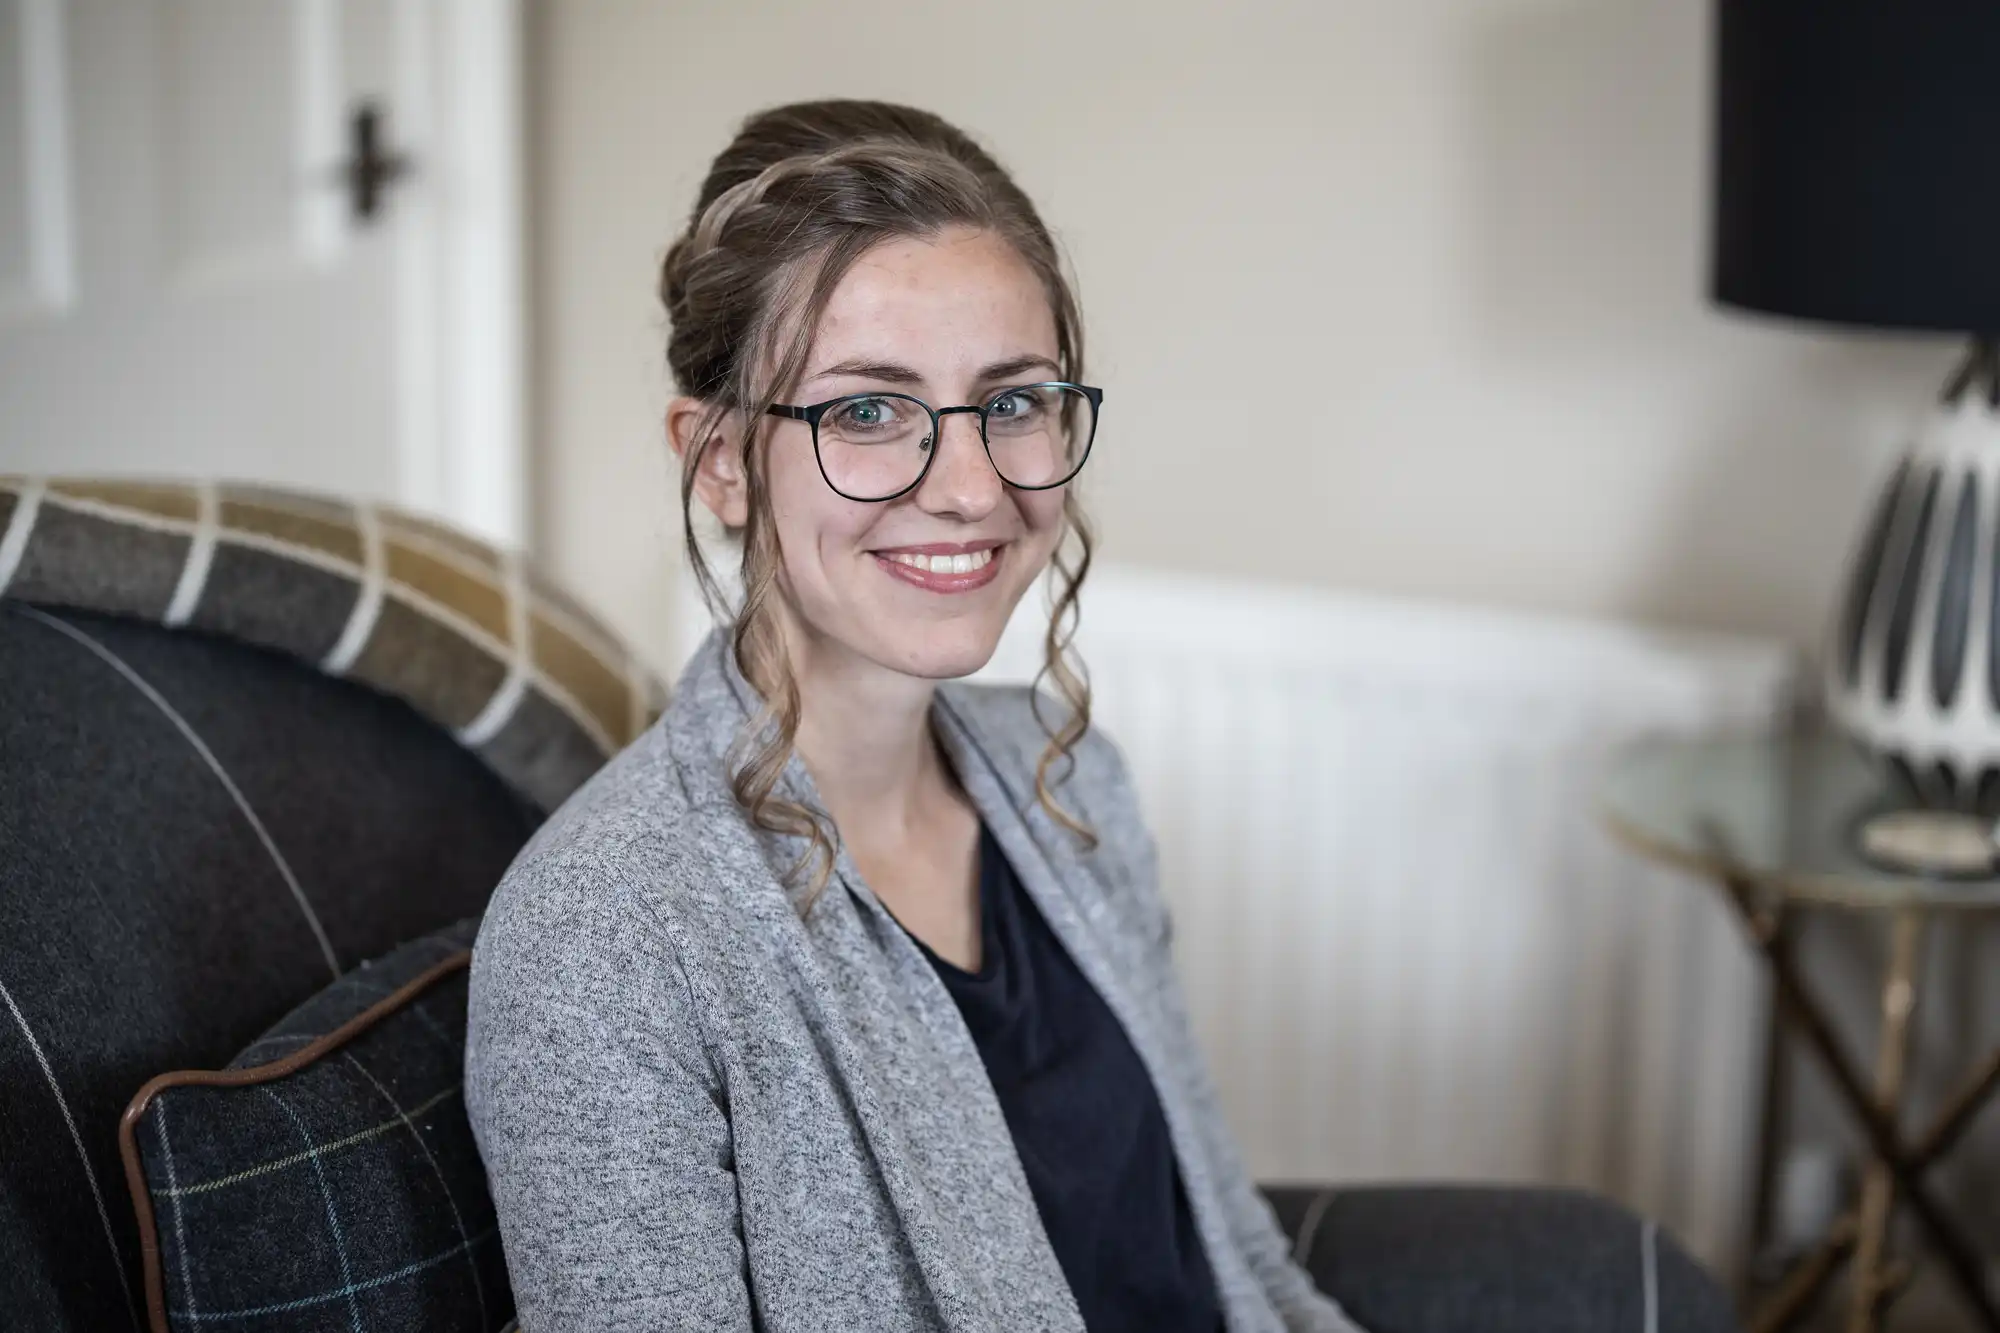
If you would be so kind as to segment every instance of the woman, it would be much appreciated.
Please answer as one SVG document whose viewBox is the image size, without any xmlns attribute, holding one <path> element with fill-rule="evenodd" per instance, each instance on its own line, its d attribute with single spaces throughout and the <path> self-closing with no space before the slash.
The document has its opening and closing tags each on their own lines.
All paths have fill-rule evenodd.
<svg viewBox="0 0 2000 1333">
<path fill-rule="evenodd" d="M 1050 236 L 1026 197 L 984 151 L 934 115 L 870 102 L 782 107 L 753 118 L 716 162 L 661 276 L 678 397 L 666 419 L 685 485 L 740 543 L 742 599 L 686 668 L 667 716 L 565 806 L 525 850 L 494 897 L 474 953 L 466 1091 L 526 1329 L 1243 1330 L 1352 1328 L 1298 1267 L 1243 1170 L 1199 1063 L 1171 966 L 1151 847 L 1118 751 L 1088 724 L 1088 695 L 1066 646 L 1090 545 L 1069 485 L 1089 454 L 1102 395 L 1083 379 L 1081 325 Z M 1057 583 L 1046 673 L 1060 695 L 950 683 L 985 664 L 1018 600 L 1047 568 Z M 691 525 L 688 555 L 718 601 Z"/>
</svg>

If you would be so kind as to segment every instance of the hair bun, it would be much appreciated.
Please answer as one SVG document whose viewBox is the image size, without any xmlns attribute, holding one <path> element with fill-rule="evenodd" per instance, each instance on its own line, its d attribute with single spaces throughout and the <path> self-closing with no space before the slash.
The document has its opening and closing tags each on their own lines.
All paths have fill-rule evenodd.
<svg viewBox="0 0 2000 1333">
<path fill-rule="evenodd" d="M 800 263 L 822 255 L 840 272 L 872 241 L 900 235 L 921 235 L 959 224 L 1005 236 L 1043 280 L 1055 310 L 1064 373 L 1081 375 L 1080 323 L 1054 242 L 1031 203 L 998 163 L 962 131 L 930 112 L 882 102 L 832 100 L 777 107 L 751 116 L 712 165 L 685 228 L 662 258 L 656 287 L 670 326 L 667 360 L 684 394 L 746 404 L 761 395 L 744 380 L 744 362 L 766 368 L 781 365 L 769 346 L 754 349 L 782 320 L 776 306 L 798 294 L 779 291 L 781 275 L 803 273 Z M 825 303 L 824 280 L 840 275 L 822 270 L 809 282 L 808 319 Z"/>
</svg>

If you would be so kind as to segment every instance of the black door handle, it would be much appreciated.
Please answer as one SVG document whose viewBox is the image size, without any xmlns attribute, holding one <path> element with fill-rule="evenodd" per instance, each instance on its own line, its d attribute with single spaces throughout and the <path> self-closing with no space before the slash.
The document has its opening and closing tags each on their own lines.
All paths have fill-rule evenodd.
<svg viewBox="0 0 2000 1333">
<path fill-rule="evenodd" d="M 386 112 L 377 102 L 367 101 L 357 106 L 349 121 L 349 157 L 343 168 L 353 219 L 364 225 L 371 222 L 380 214 L 387 188 L 411 173 L 414 165 L 406 154 L 387 147 Z"/>
</svg>

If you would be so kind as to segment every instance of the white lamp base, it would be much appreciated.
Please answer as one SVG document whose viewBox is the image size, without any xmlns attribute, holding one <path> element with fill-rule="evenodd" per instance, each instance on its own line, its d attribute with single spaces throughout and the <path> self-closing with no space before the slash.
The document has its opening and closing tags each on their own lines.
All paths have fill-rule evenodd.
<svg viewBox="0 0 2000 1333">
<path fill-rule="evenodd" d="M 1827 648 L 1826 690 L 1831 714 L 1846 732 L 1891 769 L 1916 806 L 2000 816 L 2000 541 L 2000 341 L 1978 339 L 1947 388 L 1943 400 L 1885 486 L 1849 570 L 1847 595 Z"/>
</svg>

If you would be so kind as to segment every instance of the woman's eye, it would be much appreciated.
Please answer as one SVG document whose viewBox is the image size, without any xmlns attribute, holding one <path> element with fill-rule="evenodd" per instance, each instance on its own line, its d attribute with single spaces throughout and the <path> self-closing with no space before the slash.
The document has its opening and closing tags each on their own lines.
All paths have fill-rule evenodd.
<svg viewBox="0 0 2000 1333">
<path fill-rule="evenodd" d="M 838 412 L 839 424 L 846 427 L 865 430 L 882 428 L 892 423 L 896 418 L 894 405 L 886 399 L 861 399 L 845 404 Z"/>
<path fill-rule="evenodd" d="M 1035 407 L 1033 395 L 1027 391 L 1017 391 L 1002 396 L 990 405 L 989 412 L 991 416 L 1004 419 L 1031 415 Z"/>
</svg>

